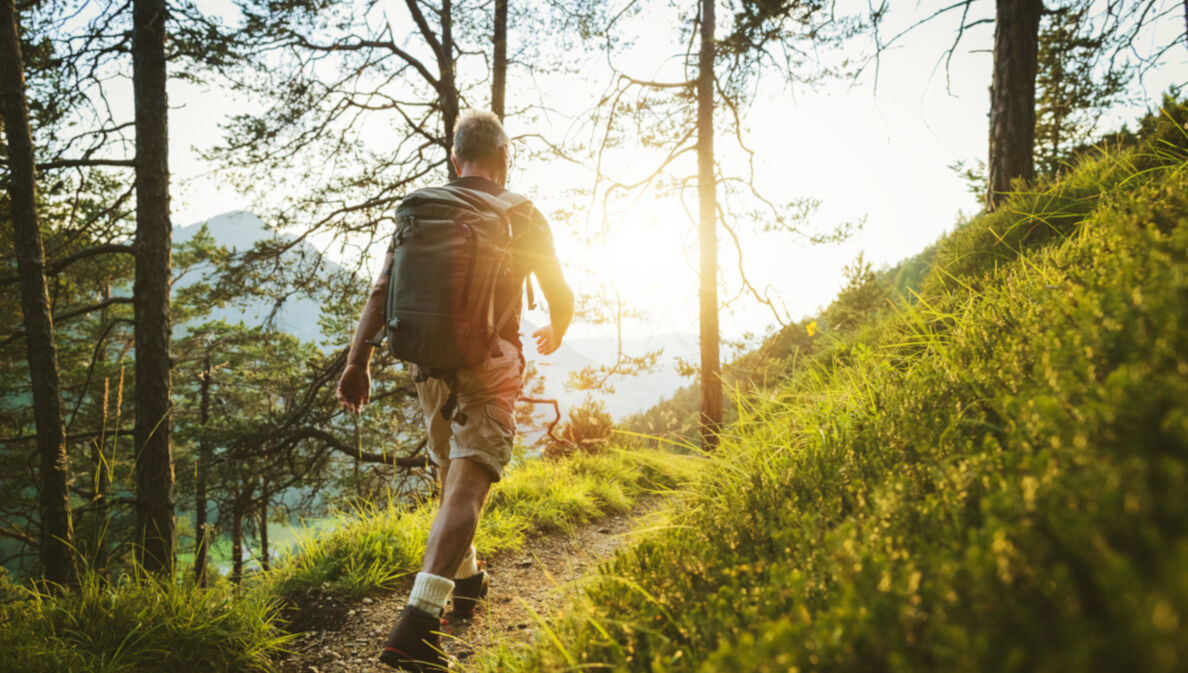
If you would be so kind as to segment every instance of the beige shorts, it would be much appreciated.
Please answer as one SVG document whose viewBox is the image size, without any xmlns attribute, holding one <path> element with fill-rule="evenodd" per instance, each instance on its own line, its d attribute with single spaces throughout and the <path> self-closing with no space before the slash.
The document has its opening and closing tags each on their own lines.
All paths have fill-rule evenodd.
<svg viewBox="0 0 1188 673">
<path fill-rule="evenodd" d="M 431 458 L 436 465 L 460 458 L 468 458 L 486 467 L 496 483 L 501 480 L 504 466 L 510 461 L 516 430 L 514 407 L 521 390 L 524 365 L 519 351 L 511 342 L 499 339 L 500 354 L 489 358 L 477 367 L 457 371 L 457 411 L 465 415 L 466 423 L 445 421 L 440 412 L 449 395 L 449 389 L 442 379 L 430 378 L 415 385 L 421 403 L 428 435 Z"/>
</svg>

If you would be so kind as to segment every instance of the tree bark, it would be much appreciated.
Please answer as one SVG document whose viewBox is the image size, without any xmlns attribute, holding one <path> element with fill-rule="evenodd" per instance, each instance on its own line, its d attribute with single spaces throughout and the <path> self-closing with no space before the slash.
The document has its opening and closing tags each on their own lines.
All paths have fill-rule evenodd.
<svg viewBox="0 0 1188 673">
<path fill-rule="evenodd" d="M 450 181 L 458 177 L 452 162 L 448 160 L 452 150 L 454 128 L 459 112 L 459 97 L 456 85 L 453 54 L 452 21 L 452 0 L 442 0 L 441 16 L 441 51 L 438 56 L 440 75 L 440 102 L 442 109 L 445 142 L 447 157 L 447 173 Z"/>
<path fill-rule="evenodd" d="M 491 107 L 493 113 L 503 122 L 505 115 L 505 103 L 507 60 L 507 34 L 508 0 L 494 0 L 493 62 Z"/>
<path fill-rule="evenodd" d="M 137 500 L 137 560 L 148 572 L 170 572 L 174 559 L 174 478 L 171 453 L 170 338 L 171 226 L 170 222 L 165 41 L 166 4 L 164 0 L 133 0 L 133 85 L 135 104 L 136 150 L 136 220 L 134 302 L 135 373 L 135 428 Z"/>
<path fill-rule="evenodd" d="M 261 549 L 260 563 L 262 570 L 267 571 L 270 569 L 270 562 L 269 558 L 270 552 L 269 548 L 268 525 L 268 501 L 266 497 L 261 501 L 259 515 L 259 534 Z"/>
<path fill-rule="evenodd" d="M 237 497 L 234 501 L 232 515 L 232 564 L 231 581 L 235 584 L 241 583 L 243 574 L 243 509 L 242 498 Z"/>
<path fill-rule="evenodd" d="M 699 65 L 697 85 L 698 114 L 697 143 L 698 170 L 700 255 L 700 333 L 701 367 L 700 377 L 701 399 L 700 437 L 703 449 L 710 450 L 718 444 L 718 433 L 722 420 L 722 388 L 720 364 L 717 283 L 716 183 L 713 142 L 715 30 L 714 0 L 702 0 Z"/>
<path fill-rule="evenodd" d="M 1010 193 L 1013 179 L 1033 180 L 1035 176 L 1034 161 L 1035 135 L 1035 89 L 1039 27 L 1043 5 L 1042 0 L 997 0 L 993 72 L 991 91 L 989 153 L 988 161 L 989 177 L 986 209 L 993 211 Z"/>
<path fill-rule="evenodd" d="M 206 571 L 208 547 L 207 486 L 210 458 L 209 441 L 204 437 L 199 444 L 199 449 L 195 481 L 195 524 L 196 544 L 194 569 L 198 586 L 206 587 Z M 209 420 L 211 363 L 209 349 L 205 355 L 201 383 L 200 421 L 204 430 Z"/>
<path fill-rule="evenodd" d="M 39 456 L 40 560 L 45 579 L 62 586 L 73 584 L 76 576 L 71 509 L 68 488 L 68 464 L 56 349 L 45 276 L 44 251 L 36 208 L 36 186 L 32 138 L 29 125 L 22 59 L 14 0 L 0 0 L 0 60 L 7 64 L 0 71 L 0 114 L 7 138 L 10 163 L 10 191 L 13 240 L 17 262 L 27 357 L 30 371 Z"/>
</svg>

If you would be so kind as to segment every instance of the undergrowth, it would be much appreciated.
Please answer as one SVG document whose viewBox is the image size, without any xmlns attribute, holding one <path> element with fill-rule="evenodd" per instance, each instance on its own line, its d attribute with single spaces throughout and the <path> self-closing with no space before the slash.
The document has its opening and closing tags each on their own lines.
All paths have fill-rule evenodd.
<svg viewBox="0 0 1188 673">
<path fill-rule="evenodd" d="M 289 596 L 311 588 L 353 598 L 388 586 L 396 579 L 417 569 L 436 505 L 424 501 L 415 507 L 389 505 L 340 514 L 345 520 L 332 532 L 309 536 L 276 569 L 255 576 L 238 588 L 222 577 L 209 589 L 199 589 L 189 578 L 163 582 L 124 578 L 112 585 L 91 573 L 84 577 L 80 586 L 56 596 L 16 586 L 0 578 L 0 669 L 8 673 L 83 672 L 108 673 L 202 673 L 271 671 L 290 636 L 285 634 L 280 616 Z M 481 556 L 519 547 L 531 533 L 553 530 L 572 531 L 576 525 L 613 513 L 627 511 L 642 494 L 666 492 L 691 479 L 703 459 L 652 450 L 609 449 L 597 455 L 578 455 L 566 460 L 530 460 L 507 472 L 503 481 L 493 487 L 475 543 Z"/>
<path fill-rule="evenodd" d="M 702 459 L 655 450 L 610 448 L 597 454 L 579 454 L 560 461 L 534 459 L 509 472 L 493 489 L 484 508 L 474 545 L 482 558 L 501 551 L 519 549 L 530 534 L 556 530 L 571 532 L 578 525 L 605 515 L 628 511 L 640 495 L 670 491 L 691 478 Z M 412 507 L 390 503 L 338 514 L 343 521 L 334 531 L 303 539 L 298 549 L 278 568 L 263 576 L 263 589 L 270 594 L 287 597 L 309 589 L 322 589 L 351 599 L 390 586 L 400 578 L 419 570 L 436 504 L 426 500 Z"/>
<path fill-rule="evenodd" d="M 1179 105 L 1144 144 L 1087 161 L 1061 181 L 1012 198 L 1000 212 L 975 220 L 943 243 L 919 298 L 816 354 L 774 390 L 738 398 L 738 421 L 725 431 L 721 448 L 676 506 L 682 525 L 655 532 L 601 566 L 580 597 L 529 646 L 492 651 L 476 664 L 481 670 L 518 671 L 1175 671 L 1188 665 L 1188 368 L 1188 139 Z"/>
<path fill-rule="evenodd" d="M 206 590 L 189 581 L 165 582 L 125 577 L 113 585 L 93 573 L 86 573 L 77 587 L 57 597 L 27 590 L 23 598 L 9 602 L 0 611 L 0 670 L 12 673 L 84 672 L 107 673 L 255 672 L 273 670 L 270 655 L 282 648 L 290 637 L 274 627 L 278 604 L 264 595 L 239 595 L 227 581 Z"/>
</svg>

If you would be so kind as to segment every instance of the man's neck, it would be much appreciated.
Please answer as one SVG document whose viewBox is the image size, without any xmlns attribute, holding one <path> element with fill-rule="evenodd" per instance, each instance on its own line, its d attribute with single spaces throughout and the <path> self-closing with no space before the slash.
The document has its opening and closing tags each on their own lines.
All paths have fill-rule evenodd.
<svg viewBox="0 0 1188 673">
<path fill-rule="evenodd" d="M 459 168 L 459 177 L 478 177 L 486 179 L 499 185 L 499 183 L 494 172 L 488 167 L 483 165 L 469 164 L 465 164 Z"/>
</svg>

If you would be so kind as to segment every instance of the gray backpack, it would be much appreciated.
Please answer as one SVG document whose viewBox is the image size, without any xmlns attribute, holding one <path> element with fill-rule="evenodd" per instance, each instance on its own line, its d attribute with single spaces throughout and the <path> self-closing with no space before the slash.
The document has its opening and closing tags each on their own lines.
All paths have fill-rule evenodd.
<svg viewBox="0 0 1188 673">
<path fill-rule="evenodd" d="M 498 352 L 498 335 L 512 315 L 515 301 L 506 306 L 495 306 L 495 289 L 509 275 L 512 241 L 527 228 L 512 225 L 528 217 L 533 206 L 527 198 L 508 192 L 498 197 L 479 190 L 449 185 L 420 189 L 406 196 L 396 208 L 397 226 L 389 248 L 393 253 L 385 301 L 385 333 L 389 353 L 400 360 L 416 364 L 422 376 L 443 378 L 453 389 L 453 373 L 459 369 L 474 367 Z M 456 399 L 452 394 L 442 414 L 451 419 Z"/>
</svg>

